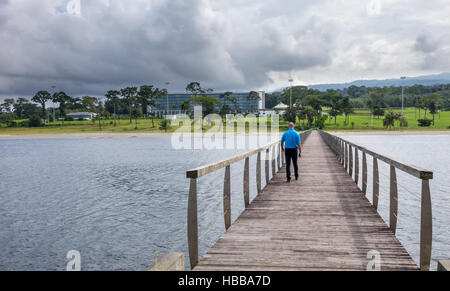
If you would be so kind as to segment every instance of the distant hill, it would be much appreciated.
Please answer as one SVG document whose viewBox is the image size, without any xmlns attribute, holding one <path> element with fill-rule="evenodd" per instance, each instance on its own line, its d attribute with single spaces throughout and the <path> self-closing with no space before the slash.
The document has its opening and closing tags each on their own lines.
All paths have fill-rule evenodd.
<svg viewBox="0 0 450 291">
<path fill-rule="evenodd" d="M 325 91 L 329 89 L 344 89 L 349 87 L 353 85 L 357 86 L 376 87 L 380 87 L 401 86 L 401 82 L 400 78 L 396 79 L 374 80 L 359 80 L 348 83 L 332 84 L 325 84 L 309 85 L 308 88 L 317 89 L 321 91 Z M 404 86 L 425 85 L 429 86 L 431 85 L 442 84 L 446 84 L 450 83 L 450 73 L 440 73 L 442 74 L 429 75 L 414 77 L 408 77 L 404 82 Z"/>
</svg>

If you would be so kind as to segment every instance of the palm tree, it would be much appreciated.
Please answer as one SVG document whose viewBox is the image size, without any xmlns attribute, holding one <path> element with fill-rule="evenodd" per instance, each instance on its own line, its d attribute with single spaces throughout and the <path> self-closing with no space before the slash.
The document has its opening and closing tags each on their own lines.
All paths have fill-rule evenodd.
<svg viewBox="0 0 450 291">
<path fill-rule="evenodd" d="M 385 114 L 385 119 L 383 120 L 383 124 L 385 128 L 388 128 L 395 127 L 395 121 L 396 117 L 394 112 L 392 111 L 390 111 Z"/>
</svg>

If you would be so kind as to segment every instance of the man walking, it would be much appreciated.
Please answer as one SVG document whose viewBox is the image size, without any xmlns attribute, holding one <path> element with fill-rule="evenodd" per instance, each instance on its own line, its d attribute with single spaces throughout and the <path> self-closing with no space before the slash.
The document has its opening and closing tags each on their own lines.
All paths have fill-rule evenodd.
<svg viewBox="0 0 450 291">
<path fill-rule="evenodd" d="M 282 137 L 281 142 L 282 151 L 285 152 L 286 163 L 287 182 L 290 183 L 291 179 L 291 158 L 293 163 L 295 172 L 295 178 L 297 181 L 299 177 L 298 168 L 298 157 L 302 158 L 301 157 L 301 138 L 299 133 L 294 130 L 295 124 L 291 122 L 289 125 L 289 130 L 284 133 Z"/>
</svg>

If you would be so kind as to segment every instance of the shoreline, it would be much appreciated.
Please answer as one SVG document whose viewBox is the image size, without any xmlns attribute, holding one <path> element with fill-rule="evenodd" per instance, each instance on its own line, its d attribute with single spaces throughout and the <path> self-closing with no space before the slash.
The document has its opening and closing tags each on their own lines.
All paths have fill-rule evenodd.
<svg viewBox="0 0 450 291">
<path fill-rule="evenodd" d="M 0 135 L 0 140 L 27 139 L 101 139 L 128 138 L 154 138 L 169 137 L 174 133 L 116 133 L 100 132 L 98 133 L 88 133 L 44 134 L 9 135 Z M 450 135 L 450 130 L 448 131 L 337 131 L 335 132 L 331 131 L 330 133 L 340 136 L 374 135 Z M 244 134 L 248 136 L 248 133 Z"/>
</svg>

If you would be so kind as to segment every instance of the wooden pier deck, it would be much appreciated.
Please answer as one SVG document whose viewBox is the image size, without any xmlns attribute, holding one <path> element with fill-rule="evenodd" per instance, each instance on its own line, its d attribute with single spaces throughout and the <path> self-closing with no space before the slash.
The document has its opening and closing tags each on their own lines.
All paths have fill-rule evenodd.
<svg viewBox="0 0 450 291">
<path fill-rule="evenodd" d="M 368 200 L 336 158 L 336 156 L 317 132 L 313 132 L 304 144 L 303 157 L 299 162 L 300 180 L 286 184 L 285 166 L 278 172 L 266 187 L 199 262 L 193 271 L 228 270 L 269 271 L 267 270 L 366 270 L 372 257 L 367 255 L 371 251 L 377 251 L 381 256 L 381 270 L 420 270 L 416 264 Z"/>
</svg>

